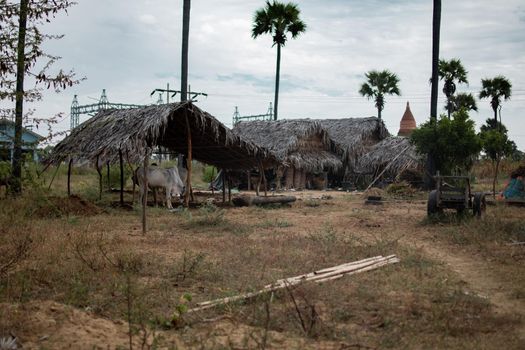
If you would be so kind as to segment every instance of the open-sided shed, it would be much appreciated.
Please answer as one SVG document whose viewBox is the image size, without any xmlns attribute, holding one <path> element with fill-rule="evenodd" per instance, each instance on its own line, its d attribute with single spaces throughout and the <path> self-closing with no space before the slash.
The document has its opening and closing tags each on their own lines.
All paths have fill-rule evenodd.
<svg viewBox="0 0 525 350">
<path fill-rule="evenodd" d="M 76 128 L 63 140 L 57 145 L 46 162 L 58 164 L 69 159 L 69 171 L 73 161 L 90 161 L 98 167 L 100 163 L 120 161 L 121 171 L 121 203 L 123 199 L 123 158 L 133 163 L 142 162 L 145 170 L 148 165 L 148 161 L 153 148 L 159 146 L 164 147 L 170 151 L 187 155 L 188 163 L 187 189 L 191 189 L 191 160 L 195 159 L 225 170 L 248 170 L 254 168 L 263 169 L 278 162 L 272 153 L 235 134 L 214 117 L 189 102 L 149 106 L 140 108 L 102 111 Z M 186 191 L 185 201 L 187 206 L 190 191 Z M 145 208 L 143 214 L 143 229 L 145 232 Z M 142 206 L 146 207 L 146 198 Z M 69 175 L 68 177 L 68 194 L 69 192 Z"/>
</svg>

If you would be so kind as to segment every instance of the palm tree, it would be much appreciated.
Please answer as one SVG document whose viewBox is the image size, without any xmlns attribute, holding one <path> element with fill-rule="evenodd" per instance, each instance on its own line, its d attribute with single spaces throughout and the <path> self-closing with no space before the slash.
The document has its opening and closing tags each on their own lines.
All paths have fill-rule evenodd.
<svg viewBox="0 0 525 350">
<path fill-rule="evenodd" d="M 401 94 L 398 87 L 399 79 L 396 74 L 386 70 L 380 72 L 375 70 L 372 70 L 365 74 L 367 81 L 361 85 L 359 93 L 369 99 L 374 98 L 376 106 L 378 110 L 378 118 L 381 119 L 381 113 L 384 108 L 385 101 L 384 98 L 385 94 L 392 95 L 394 94 L 399 96 Z"/>
<path fill-rule="evenodd" d="M 443 91 L 447 98 L 447 105 L 448 117 L 450 117 L 452 110 L 452 103 L 451 99 L 454 94 L 456 90 L 456 83 L 463 83 L 468 84 L 467 76 L 467 72 L 459 59 L 452 59 L 448 61 L 440 59 L 439 61 L 438 72 L 439 78 L 444 81 L 444 86 Z"/>
<path fill-rule="evenodd" d="M 487 98 L 491 98 L 491 106 L 494 112 L 494 119 L 497 125 L 498 118 L 497 117 L 497 111 L 501 104 L 501 97 L 505 100 L 510 99 L 511 93 L 512 85 L 508 79 L 503 76 L 497 76 L 492 79 L 482 79 L 482 89 L 479 94 L 480 99 Z M 500 118 L 500 125 L 501 123 L 501 116 Z"/>
<path fill-rule="evenodd" d="M 270 34 L 273 38 L 273 46 L 277 46 L 276 76 L 275 83 L 274 114 L 274 120 L 278 119 L 278 101 L 279 87 L 280 69 L 281 49 L 286 43 L 288 33 L 290 33 L 293 40 L 306 30 L 306 25 L 299 17 L 300 11 L 297 5 L 292 3 L 284 4 L 274 0 L 271 4 L 268 0 L 265 7 L 260 9 L 255 12 L 252 30 L 252 36 L 254 39 L 263 34 Z"/>
<path fill-rule="evenodd" d="M 450 104 L 451 112 L 456 112 L 463 108 L 468 111 L 472 110 L 474 111 L 478 111 L 477 104 L 474 97 L 471 93 L 459 93 L 456 95 L 451 96 L 450 100 Z M 444 108 L 448 111 L 449 105 L 448 101 Z"/>
</svg>

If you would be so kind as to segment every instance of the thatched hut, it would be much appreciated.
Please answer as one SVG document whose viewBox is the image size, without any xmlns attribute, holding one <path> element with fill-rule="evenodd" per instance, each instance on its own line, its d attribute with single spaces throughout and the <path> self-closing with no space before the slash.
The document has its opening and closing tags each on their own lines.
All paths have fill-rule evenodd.
<svg viewBox="0 0 525 350">
<path fill-rule="evenodd" d="M 366 118 L 352 118 L 330 119 L 323 119 L 317 120 L 328 133 L 329 137 L 343 148 L 343 159 L 344 168 L 340 173 L 339 179 L 348 182 L 355 182 L 355 168 L 359 158 L 369 150 L 373 146 L 390 135 L 383 121 L 375 117 L 368 117 Z"/>
<path fill-rule="evenodd" d="M 261 162 L 265 164 L 273 164 L 276 160 L 270 152 L 236 135 L 211 115 L 201 110 L 190 102 L 160 105 L 156 105 L 133 109 L 113 110 L 102 111 L 73 130 L 70 135 L 57 144 L 47 162 L 57 163 L 70 158 L 76 161 L 107 162 L 116 162 L 119 158 L 119 154 L 123 154 L 130 162 L 140 162 L 156 146 L 164 147 L 175 153 L 188 154 L 188 134 L 191 138 L 192 158 L 222 169 L 250 169 L 259 166 Z"/>
<path fill-rule="evenodd" d="M 329 137 L 327 132 L 318 121 L 303 119 L 299 120 L 261 121 L 242 122 L 237 124 L 233 130 L 235 134 L 240 136 L 271 152 L 284 166 L 276 169 L 277 187 L 280 187 L 280 178 L 284 175 L 284 183 L 286 188 L 293 188 L 300 189 L 309 187 L 316 188 L 324 188 L 327 184 L 327 173 L 337 171 L 342 168 L 342 161 L 343 149 Z M 317 175 L 317 179 L 313 179 Z"/>
<path fill-rule="evenodd" d="M 416 147 L 412 144 L 408 138 L 400 136 L 391 136 L 372 146 L 369 151 L 361 157 L 356 165 L 356 173 L 365 178 L 371 181 L 378 176 L 392 180 L 400 177 L 405 173 L 420 175 L 424 172 L 424 158 L 417 152 Z"/>
</svg>

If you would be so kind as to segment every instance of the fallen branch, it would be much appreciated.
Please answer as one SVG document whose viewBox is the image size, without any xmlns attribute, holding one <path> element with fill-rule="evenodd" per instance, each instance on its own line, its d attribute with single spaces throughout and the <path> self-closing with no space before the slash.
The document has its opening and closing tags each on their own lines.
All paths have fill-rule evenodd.
<svg viewBox="0 0 525 350">
<path fill-rule="evenodd" d="M 244 195 L 242 196 L 238 196 L 233 199 L 233 203 L 237 206 L 250 206 L 254 205 L 275 204 L 282 204 L 294 202 L 296 201 L 296 197 L 292 196 L 271 196 L 267 197 L 257 196 Z"/>
<path fill-rule="evenodd" d="M 525 245 L 525 242 L 520 242 L 514 241 L 512 243 L 508 243 L 506 244 L 510 246 L 517 245 Z"/>
<path fill-rule="evenodd" d="M 393 264 L 400 261 L 394 254 L 386 257 L 378 256 L 344 264 L 332 267 L 293 277 L 278 280 L 271 284 L 267 285 L 262 289 L 257 291 L 229 297 L 198 303 L 195 308 L 188 310 L 187 313 L 205 310 L 216 306 L 226 304 L 237 301 L 253 298 L 259 295 L 307 282 L 311 282 L 320 283 L 340 278 L 346 275 L 351 275 L 372 270 L 389 264 Z"/>
</svg>

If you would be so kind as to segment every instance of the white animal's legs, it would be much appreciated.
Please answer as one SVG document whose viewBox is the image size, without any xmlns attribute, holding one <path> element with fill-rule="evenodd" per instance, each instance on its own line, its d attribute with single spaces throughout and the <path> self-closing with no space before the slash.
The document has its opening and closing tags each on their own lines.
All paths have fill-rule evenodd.
<svg viewBox="0 0 525 350">
<path fill-rule="evenodd" d="M 166 196 L 166 204 L 168 209 L 172 209 L 171 196 L 171 191 L 169 187 L 167 187 L 165 188 Z"/>
</svg>

